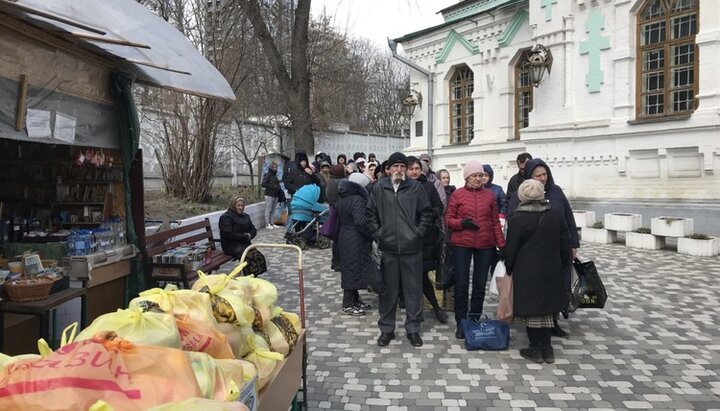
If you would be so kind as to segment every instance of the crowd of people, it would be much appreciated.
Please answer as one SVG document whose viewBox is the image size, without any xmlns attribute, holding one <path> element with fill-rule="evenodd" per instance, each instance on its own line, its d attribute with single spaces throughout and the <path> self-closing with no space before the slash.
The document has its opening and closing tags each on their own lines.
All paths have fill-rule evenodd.
<svg viewBox="0 0 720 411">
<path fill-rule="evenodd" d="M 382 287 L 373 286 L 378 295 L 378 345 L 386 347 L 395 337 L 397 307 L 404 308 L 406 336 L 412 346 L 422 346 L 423 298 L 427 299 L 437 320 L 444 324 L 450 319 L 438 302 L 430 272 L 453 272 L 455 338 L 465 339 L 461 322 L 465 318 L 479 318 L 484 311 L 486 283 L 498 261 L 504 261 L 508 273 L 513 279 L 515 320 L 526 327 L 530 347 L 519 350 L 522 356 L 534 362 L 555 362 L 550 336 L 568 336 L 558 323 L 559 314 L 567 315 L 571 265 L 579 246 L 577 230 L 569 203 L 561 188 L 555 184 L 549 165 L 525 152 L 517 157 L 518 172 L 510 180 L 506 190 L 493 182 L 494 172 L 490 165 L 471 160 L 463 166 L 463 184 L 458 188 L 450 184 L 450 173 L 444 169 L 433 172 L 428 154 L 416 157 L 397 152 L 381 163 L 373 154 L 355 153 L 350 158 L 342 154 L 333 161 L 327 154 L 318 151 L 313 162 L 299 149 L 294 160 L 285 166 L 282 178 L 278 179 L 278 164 L 272 163 L 262 181 L 266 202 L 267 229 L 277 228 L 272 223 L 274 211 L 285 204 L 288 209 L 287 237 L 297 221 L 305 221 L 330 207 L 339 225 L 337 239 L 333 242 L 331 269 L 340 272 L 343 295 L 341 313 L 360 317 L 373 308 L 363 297 L 371 285 L 373 276 L 382 279 Z M 244 199 L 236 199 L 221 220 L 222 246 L 236 253 L 255 236 L 255 229 L 243 216 Z M 245 230 L 242 234 L 233 233 L 233 227 Z"/>
</svg>

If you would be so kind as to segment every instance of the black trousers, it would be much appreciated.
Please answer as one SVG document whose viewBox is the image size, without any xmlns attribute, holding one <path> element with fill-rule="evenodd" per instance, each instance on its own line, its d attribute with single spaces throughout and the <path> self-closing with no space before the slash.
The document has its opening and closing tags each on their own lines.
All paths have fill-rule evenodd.
<svg viewBox="0 0 720 411">
<path fill-rule="evenodd" d="M 395 332 L 397 301 L 400 290 L 400 282 L 402 278 L 402 290 L 404 298 L 406 314 L 405 327 L 407 333 L 420 333 L 422 318 L 422 300 L 423 296 L 422 287 L 422 253 L 419 249 L 418 253 L 397 255 L 384 252 L 382 258 L 382 264 L 386 289 L 386 293 L 379 297 L 379 316 L 378 325 L 381 332 Z"/>
</svg>

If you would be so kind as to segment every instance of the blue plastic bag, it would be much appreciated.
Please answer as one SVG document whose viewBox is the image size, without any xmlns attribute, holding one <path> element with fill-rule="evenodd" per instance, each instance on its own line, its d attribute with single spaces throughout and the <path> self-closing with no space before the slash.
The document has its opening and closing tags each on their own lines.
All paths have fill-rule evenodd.
<svg viewBox="0 0 720 411">
<path fill-rule="evenodd" d="M 507 323 L 497 320 L 462 319 L 461 324 L 465 337 L 465 346 L 468 351 L 475 350 L 491 350 L 495 351 L 508 349 L 510 341 L 510 329 Z"/>
</svg>

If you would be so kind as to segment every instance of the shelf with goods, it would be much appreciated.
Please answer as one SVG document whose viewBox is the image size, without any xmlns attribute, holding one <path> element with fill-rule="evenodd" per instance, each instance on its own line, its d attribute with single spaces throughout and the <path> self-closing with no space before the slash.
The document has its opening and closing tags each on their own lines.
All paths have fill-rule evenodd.
<svg viewBox="0 0 720 411">
<path fill-rule="evenodd" d="M 3 204 L 0 220 L 8 225 L 25 227 L 20 236 L 12 235 L 7 238 L 0 237 L 0 241 L 21 242 L 23 237 L 33 237 L 35 243 L 55 232 L 78 228 L 95 228 L 115 217 L 124 218 L 125 210 L 124 173 L 119 150 L 23 142 L 0 139 L 0 204 Z M 36 230 L 38 224 L 29 224 L 39 222 L 40 228 Z"/>
</svg>

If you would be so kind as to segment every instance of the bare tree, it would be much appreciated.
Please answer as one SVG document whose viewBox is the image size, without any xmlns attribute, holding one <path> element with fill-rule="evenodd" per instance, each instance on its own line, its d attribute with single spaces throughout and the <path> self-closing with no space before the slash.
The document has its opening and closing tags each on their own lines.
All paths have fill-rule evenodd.
<svg viewBox="0 0 720 411">
<path fill-rule="evenodd" d="M 286 100 L 286 105 L 293 131 L 296 147 L 301 147 L 310 152 L 314 152 L 314 144 L 310 106 L 310 79 L 307 54 L 310 16 L 310 0 L 298 0 L 293 12 L 293 26 L 291 40 L 289 69 L 276 40 L 270 31 L 267 23 L 268 19 L 262 11 L 258 0 L 243 0 L 238 3 L 252 24 L 256 38 L 261 44 L 274 76 L 277 80 Z"/>
</svg>

